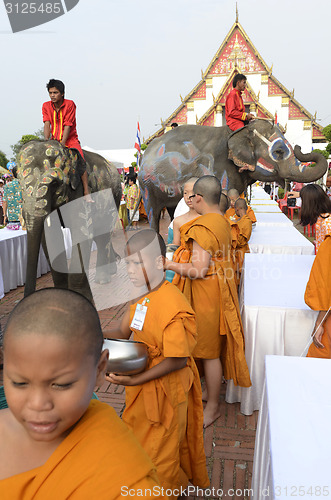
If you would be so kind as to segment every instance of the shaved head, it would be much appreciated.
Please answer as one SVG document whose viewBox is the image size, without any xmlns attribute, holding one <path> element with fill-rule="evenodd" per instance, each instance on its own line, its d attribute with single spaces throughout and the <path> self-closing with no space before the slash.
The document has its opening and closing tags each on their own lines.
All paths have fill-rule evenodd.
<svg viewBox="0 0 331 500">
<path fill-rule="evenodd" d="M 227 210 L 229 207 L 229 200 L 227 196 L 223 193 L 221 193 L 220 201 L 219 205 L 220 211 L 224 214 Z"/>
<path fill-rule="evenodd" d="M 198 179 L 198 177 L 193 177 L 189 179 L 184 183 L 183 188 L 184 190 L 188 185 L 192 185 L 193 186 Z"/>
<path fill-rule="evenodd" d="M 233 198 L 239 198 L 239 194 L 238 190 L 234 189 L 230 189 L 228 192 L 228 197 Z"/>
<path fill-rule="evenodd" d="M 238 198 L 235 203 L 235 208 L 244 209 L 246 211 L 247 209 L 247 205 L 246 201 L 242 198 Z"/>
<path fill-rule="evenodd" d="M 125 251 L 126 255 L 130 255 L 143 250 L 150 245 L 151 253 L 152 251 L 151 257 L 158 258 L 161 254 L 164 258 L 166 254 L 166 246 L 164 241 L 162 237 L 155 230 L 151 229 L 144 229 L 134 234 L 128 241 L 126 245 Z"/>
<path fill-rule="evenodd" d="M 193 190 L 195 194 L 200 194 L 203 198 L 207 205 L 211 206 L 214 205 L 219 205 L 220 200 L 221 192 L 222 191 L 220 182 L 215 176 L 207 175 L 199 178 L 194 185 Z"/>
<path fill-rule="evenodd" d="M 103 336 L 98 314 L 92 303 L 83 296 L 70 290 L 53 288 L 46 288 L 33 293 L 19 302 L 10 315 L 5 329 L 3 345 L 5 352 L 7 343 L 11 338 L 30 334 L 35 335 L 44 335 L 46 342 L 48 336 L 53 335 L 61 337 L 69 342 L 73 349 L 79 344 L 86 343 L 86 353 L 94 356 L 97 363 L 101 354 L 103 342 Z"/>
</svg>

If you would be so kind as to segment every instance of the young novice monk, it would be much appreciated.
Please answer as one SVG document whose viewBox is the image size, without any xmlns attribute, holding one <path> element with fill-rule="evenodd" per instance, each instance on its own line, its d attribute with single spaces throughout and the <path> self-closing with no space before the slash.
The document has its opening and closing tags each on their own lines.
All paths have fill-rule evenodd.
<svg viewBox="0 0 331 500">
<path fill-rule="evenodd" d="M 147 345 L 149 357 L 147 370 L 137 375 L 125 376 L 110 374 L 105 378 L 111 383 L 126 385 L 126 406 L 122 419 L 132 430 L 155 465 L 161 486 L 167 489 L 178 490 L 174 493 L 173 498 L 179 495 L 178 489 L 187 487 L 189 480 L 194 486 L 207 487 L 209 483 L 205 462 L 205 456 L 203 446 L 203 414 L 200 382 L 196 366 L 191 354 L 196 344 L 196 326 L 194 313 L 186 299 L 175 286 L 163 279 L 165 245 L 161 237 L 151 229 L 141 231 L 130 238 L 127 244 L 127 266 L 130 279 L 137 289 L 147 284 L 150 291 L 134 304 L 130 306 L 124 317 L 119 331 L 104 332 L 105 337 L 128 339 L 133 331 L 134 339 Z"/>
<path fill-rule="evenodd" d="M 191 253 L 190 263 L 178 263 L 166 261 L 166 268 L 174 271 L 186 277 L 187 282 L 190 287 L 190 298 L 192 307 L 196 314 L 197 322 L 198 343 L 193 353 L 194 357 L 202 360 L 205 376 L 207 392 L 207 404 L 204 411 L 204 427 L 212 424 L 220 415 L 219 398 L 222 380 L 222 365 L 226 379 L 233 379 L 234 383 L 244 387 L 251 385 L 248 369 L 244 353 L 244 339 L 240 315 L 236 284 L 230 256 L 231 248 L 231 238 L 230 225 L 220 213 L 219 206 L 221 191 L 221 184 L 215 176 L 203 176 L 195 184 L 193 189 L 194 193 L 191 197 L 194 209 L 201 215 L 187 231 L 183 238 L 187 248 Z M 185 286 L 184 291 L 185 295 L 189 292 L 189 286 Z"/>
<path fill-rule="evenodd" d="M 247 205 L 245 200 L 241 198 L 238 198 L 235 203 L 235 213 L 238 219 L 234 222 L 231 221 L 231 225 L 237 226 L 238 228 L 235 251 L 234 250 L 236 265 L 236 274 L 237 284 L 239 284 L 240 280 L 241 273 L 244 261 L 245 253 L 249 253 L 250 251 L 248 243 L 251 236 L 252 230 L 252 222 L 250 218 L 247 214 Z"/>
<path fill-rule="evenodd" d="M 102 352 L 103 338 L 98 314 L 90 302 L 81 295 L 71 291 L 51 288 L 39 291 L 22 300 L 15 308 L 9 318 L 4 335 L 4 386 L 8 409 L 0 410 L 0 496 L 1 500 L 117 499 L 121 498 L 121 487 L 126 486 L 134 489 L 149 488 L 158 485 L 151 462 L 131 432 L 120 420 L 113 409 L 106 404 L 91 399 L 95 385 L 103 383 L 108 354 L 107 350 Z"/>
<path fill-rule="evenodd" d="M 187 213 L 175 218 L 173 224 L 173 231 L 174 235 L 173 240 L 173 245 L 179 245 L 179 248 L 175 252 L 172 260 L 175 262 L 189 262 L 190 254 L 185 247 L 182 236 L 200 215 L 194 210 L 192 203 L 189 197 L 193 194 L 193 187 L 198 178 L 193 177 L 184 184 L 183 195 L 185 202 L 189 209 Z M 172 283 L 178 287 L 182 292 L 185 282 L 185 278 L 183 279 L 178 273 L 173 278 Z"/>
<path fill-rule="evenodd" d="M 229 196 L 231 206 L 230 207 L 226 212 L 225 217 L 226 217 L 231 221 L 235 221 L 239 218 L 236 215 L 234 206 L 237 199 L 238 199 L 244 196 L 243 195 L 239 196 L 239 192 L 235 189 L 230 189 L 228 193 L 228 198 Z M 256 223 L 256 219 L 255 214 L 253 210 L 250 206 L 247 206 L 247 214 L 250 218 L 253 224 Z"/>
</svg>

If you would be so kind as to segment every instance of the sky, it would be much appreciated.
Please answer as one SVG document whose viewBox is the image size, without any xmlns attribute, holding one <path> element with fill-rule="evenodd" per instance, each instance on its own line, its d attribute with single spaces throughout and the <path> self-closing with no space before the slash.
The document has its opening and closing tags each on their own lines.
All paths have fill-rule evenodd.
<svg viewBox="0 0 331 500">
<path fill-rule="evenodd" d="M 42 127 L 41 105 L 48 99 L 46 84 L 50 78 L 61 79 L 66 85 L 66 98 L 74 100 L 77 106 L 77 128 L 81 144 L 96 149 L 121 149 L 134 147 L 138 119 L 142 137 L 147 138 L 159 129 L 161 120 L 165 120 L 180 104 L 180 95 L 185 97 L 201 79 L 201 70 L 205 70 L 235 21 L 236 0 L 81 0 L 76 7 L 57 19 L 35 28 L 12 34 L 4 3 L 0 2 L 1 90 L 1 125 L 0 148 L 9 158 L 13 155 L 10 146 L 15 143 L 25 134 L 31 134 Z M 330 24 L 331 0 L 238 0 L 239 21 L 265 62 L 272 67 L 274 76 L 290 90 L 295 89 L 295 98 L 313 115 L 316 110 L 319 123 L 324 126 L 331 124 L 331 100 L 329 95 L 331 78 L 330 47 Z"/>
</svg>

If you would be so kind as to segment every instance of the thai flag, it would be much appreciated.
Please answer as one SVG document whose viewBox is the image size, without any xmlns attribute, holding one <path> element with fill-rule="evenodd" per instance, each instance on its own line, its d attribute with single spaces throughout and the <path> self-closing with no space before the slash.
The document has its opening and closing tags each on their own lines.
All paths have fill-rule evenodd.
<svg viewBox="0 0 331 500">
<path fill-rule="evenodd" d="M 138 154 L 138 158 L 141 152 L 141 144 L 140 133 L 140 129 L 139 120 L 137 123 L 137 132 L 135 144 L 134 146 L 136 150 L 137 148 Z"/>
</svg>

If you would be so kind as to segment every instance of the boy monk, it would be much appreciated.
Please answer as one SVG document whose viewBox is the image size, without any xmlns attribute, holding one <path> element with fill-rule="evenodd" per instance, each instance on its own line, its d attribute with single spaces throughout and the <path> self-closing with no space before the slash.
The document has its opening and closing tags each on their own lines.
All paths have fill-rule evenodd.
<svg viewBox="0 0 331 500">
<path fill-rule="evenodd" d="M 235 203 L 235 213 L 238 219 L 234 222 L 230 221 L 232 226 L 237 226 L 238 230 L 235 247 L 236 274 L 237 280 L 237 284 L 239 284 L 240 280 L 241 273 L 244 261 L 245 253 L 249 253 L 250 251 L 248 243 L 251 236 L 252 230 L 252 222 L 250 218 L 247 214 L 247 205 L 245 200 L 241 198 L 238 198 Z"/>
<path fill-rule="evenodd" d="M 45 140 L 53 139 L 57 140 L 65 147 L 76 149 L 81 157 L 78 161 L 83 187 L 84 196 L 86 196 L 86 201 L 92 202 L 88 185 L 88 178 L 85 165 L 84 155 L 78 137 L 76 126 L 76 106 L 74 102 L 64 98 L 65 88 L 63 81 L 54 79 L 50 79 L 46 87 L 49 93 L 50 101 L 43 103 L 42 110 L 44 129 L 44 136 Z"/>
<path fill-rule="evenodd" d="M 205 376 L 207 392 L 207 404 L 204 411 L 204 427 L 211 424 L 220 416 L 219 398 L 222 380 L 222 365 L 226 379 L 233 379 L 234 383 L 248 388 L 251 384 L 244 352 L 244 340 L 235 279 L 230 255 L 231 249 L 231 237 L 230 226 L 221 213 L 219 209 L 221 186 L 217 178 L 213 176 L 202 176 L 195 184 L 193 188 L 194 193 L 191 197 L 194 209 L 201 215 L 187 231 L 183 238 L 187 248 L 191 253 L 190 263 L 178 263 L 166 261 L 166 268 L 174 271 L 186 277 L 186 282 L 190 284 L 190 298 L 192 307 L 196 314 L 197 321 L 198 343 L 193 353 L 194 357 L 202 360 Z M 189 288 L 185 286 L 184 291 L 186 296 Z"/>
<path fill-rule="evenodd" d="M 240 198 L 244 199 L 242 193 L 241 197 L 236 189 L 230 189 L 228 193 L 228 198 L 229 196 L 231 207 L 226 211 L 225 216 L 231 221 L 236 221 L 238 217 L 236 216 L 234 207 L 236 200 Z M 251 207 L 247 205 L 247 214 L 250 218 L 253 224 L 256 223 L 256 219 L 255 214 Z"/>
<path fill-rule="evenodd" d="M 307 357 L 331 358 L 331 266 L 331 234 L 328 234 L 320 246 L 315 258 L 305 292 L 305 301 L 310 308 L 314 310 L 319 311 L 314 328 L 313 335 L 313 342 L 308 351 Z"/>
<path fill-rule="evenodd" d="M 71 291 L 51 288 L 39 291 L 22 300 L 11 313 L 4 334 L 4 387 L 9 409 L 0 410 L 0 496 L 2 500 L 116 499 L 121 498 L 122 487 L 141 488 L 152 488 L 158 484 L 150 461 L 132 434 L 108 405 L 91 399 L 95 385 L 103 383 L 108 355 L 108 350 L 102 352 L 103 338 L 98 314 L 91 303 L 81 295 Z"/>
<path fill-rule="evenodd" d="M 199 376 L 196 366 L 191 354 L 196 344 L 196 326 L 194 313 L 183 294 L 173 285 L 163 279 L 164 258 L 166 247 L 161 237 L 152 229 L 141 230 L 130 238 L 126 247 L 128 275 L 136 289 L 147 285 L 149 291 L 127 310 L 119 331 L 104 332 L 105 337 L 128 339 L 133 331 L 134 340 L 142 342 L 147 346 L 149 356 L 147 370 L 137 375 L 125 376 L 110 374 L 105 378 L 110 382 L 126 386 L 126 407 L 122 417 L 124 421 L 134 433 L 156 467 L 161 486 L 174 492 L 172 498 L 180 495 L 180 488 L 186 489 L 189 480 L 194 486 L 207 487 L 209 483 L 203 446 L 203 414 Z"/>
<path fill-rule="evenodd" d="M 192 177 L 183 185 L 183 194 L 184 200 L 189 209 L 189 211 L 182 215 L 175 218 L 173 224 L 173 244 L 179 246 L 175 252 L 172 260 L 175 262 L 188 262 L 190 257 L 190 253 L 186 250 L 182 236 L 200 215 L 194 210 L 192 203 L 189 197 L 193 194 L 193 187 L 198 178 L 196 177 Z M 183 279 L 179 274 L 175 274 L 173 278 L 172 283 L 178 287 L 180 291 L 182 291 L 185 283 L 185 278 Z"/>
</svg>

